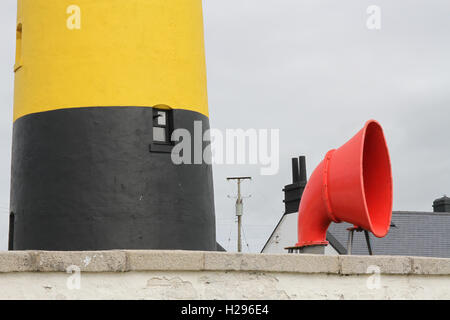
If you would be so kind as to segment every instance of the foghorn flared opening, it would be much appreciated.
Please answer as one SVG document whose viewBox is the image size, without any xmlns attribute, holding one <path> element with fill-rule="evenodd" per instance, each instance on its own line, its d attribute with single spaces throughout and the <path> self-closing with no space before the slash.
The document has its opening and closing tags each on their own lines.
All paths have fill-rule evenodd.
<svg viewBox="0 0 450 320">
<path fill-rule="evenodd" d="M 390 225 L 392 213 L 392 179 L 391 166 L 389 154 L 382 128 L 377 122 L 371 120 L 367 125 L 364 143 L 363 160 L 363 177 L 364 191 L 367 208 L 372 231 L 376 237 L 383 237 L 388 233 Z"/>
</svg>

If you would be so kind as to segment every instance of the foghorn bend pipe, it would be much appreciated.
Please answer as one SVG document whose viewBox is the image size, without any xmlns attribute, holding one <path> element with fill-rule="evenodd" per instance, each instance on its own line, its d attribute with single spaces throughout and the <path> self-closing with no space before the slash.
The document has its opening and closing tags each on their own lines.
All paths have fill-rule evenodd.
<svg viewBox="0 0 450 320">
<path fill-rule="evenodd" d="M 317 245 L 327 245 L 326 236 L 327 230 L 331 222 L 348 222 L 371 232 L 378 237 L 384 237 L 389 231 L 392 213 L 393 195 L 393 189 L 391 165 L 388 148 L 381 125 L 376 120 L 370 120 L 357 134 L 339 149 L 329 151 L 323 160 L 314 171 L 304 191 L 299 209 L 298 226 L 298 242 L 295 247 L 301 247 Z"/>
</svg>

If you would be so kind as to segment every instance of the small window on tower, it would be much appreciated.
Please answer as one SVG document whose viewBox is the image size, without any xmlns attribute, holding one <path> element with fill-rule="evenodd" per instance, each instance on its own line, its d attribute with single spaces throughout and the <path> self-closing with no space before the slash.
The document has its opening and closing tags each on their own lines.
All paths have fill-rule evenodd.
<svg viewBox="0 0 450 320">
<path fill-rule="evenodd" d="M 171 144 L 171 110 L 154 109 L 153 116 L 153 142 L 160 144 Z"/>
<path fill-rule="evenodd" d="M 22 67 L 22 25 L 21 23 L 17 25 L 16 36 L 16 58 L 14 68 L 14 73 Z"/>
</svg>

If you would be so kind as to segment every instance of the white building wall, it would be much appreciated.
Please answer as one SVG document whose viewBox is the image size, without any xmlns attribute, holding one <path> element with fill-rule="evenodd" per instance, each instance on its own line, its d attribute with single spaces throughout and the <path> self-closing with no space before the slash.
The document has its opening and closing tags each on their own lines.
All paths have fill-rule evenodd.
<svg viewBox="0 0 450 320">
<path fill-rule="evenodd" d="M 297 231 L 298 213 L 291 213 L 283 216 L 281 221 L 267 243 L 262 252 L 263 253 L 267 253 L 278 254 L 287 253 L 286 247 L 290 247 L 294 246 L 298 242 L 297 235 Z M 325 255 L 338 255 L 338 252 L 329 244 L 325 249 Z"/>
</svg>

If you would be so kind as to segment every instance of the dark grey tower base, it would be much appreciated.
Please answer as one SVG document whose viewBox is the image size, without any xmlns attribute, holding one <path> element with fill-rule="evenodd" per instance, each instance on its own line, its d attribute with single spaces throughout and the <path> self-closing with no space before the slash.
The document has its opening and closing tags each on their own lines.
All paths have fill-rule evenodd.
<svg viewBox="0 0 450 320">
<path fill-rule="evenodd" d="M 151 152 L 153 108 L 125 107 L 94 107 L 58 110 L 28 115 L 14 122 L 12 160 L 10 249 L 19 250 L 98 250 L 121 249 L 157 249 L 216 250 L 214 202 L 211 166 L 205 163 L 198 165 L 173 165 L 170 152 Z M 186 128 L 193 134 L 195 121 L 202 121 L 204 131 L 210 127 L 208 118 L 198 113 L 184 110 L 173 110 L 173 128 Z"/>
</svg>

